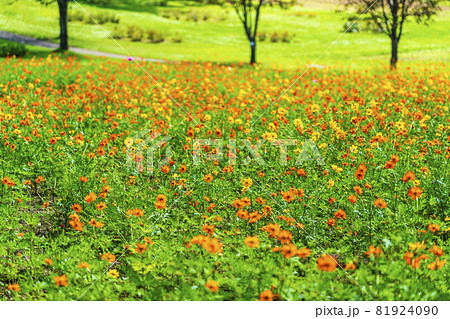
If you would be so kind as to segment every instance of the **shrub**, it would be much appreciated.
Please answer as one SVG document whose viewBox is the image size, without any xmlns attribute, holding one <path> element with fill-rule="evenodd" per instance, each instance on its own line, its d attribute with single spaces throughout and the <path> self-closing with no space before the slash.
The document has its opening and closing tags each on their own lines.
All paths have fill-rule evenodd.
<svg viewBox="0 0 450 319">
<path fill-rule="evenodd" d="M 208 11 L 204 11 L 202 14 L 202 20 L 205 21 L 209 20 L 210 16 L 211 18 L 211 13 Z"/>
<path fill-rule="evenodd" d="M 87 15 L 85 12 L 78 10 L 70 10 L 68 14 L 68 21 L 71 22 L 81 22 L 87 24 L 96 24 L 96 22 L 99 24 L 104 24 L 109 22 L 111 23 L 118 24 L 120 20 L 121 19 L 114 14 L 115 13 L 103 12 L 105 11 L 95 12 L 90 14 L 91 16 Z"/>
<path fill-rule="evenodd" d="M 290 41 L 292 37 L 292 35 L 286 31 L 283 31 L 280 36 L 281 43 L 282 42 L 286 43 L 290 42 Z"/>
<path fill-rule="evenodd" d="M 117 26 L 115 26 L 113 30 L 113 31 L 110 32 L 111 37 L 115 38 L 116 39 L 123 39 L 127 37 L 127 31 Z"/>
<path fill-rule="evenodd" d="M 151 0 L 144 3 L 147 5 L 155 6 L 166 7 L 168 3 L 168 0 Z"/>
<path fill-rule="evenodd" d="M 26 54 L 26 49 L 25 44 L 8 41 L 1 41 L 0 39 L 0 56 L 4 57 L 9 56 L 14 56 L 12 55 L 18 56 L 22 56 Z"/>
<path fill-rule="evenodd" d="M 164 34 L 158 31 L 153 30 L 150 30 L 146 31 L 146 36 L 148 40 L 152 43 L 160 43 L 164 41 Z"/>
<path fill-rule="evenodd" d="M 225 13 L 221 12 L 220 13 L 216 15 L 214 20 L 217 22 L 221 22 L 227 20 L 228 18 L 228 12 Z"/>
<path fill-rule="evenodd" d="M 348 31 L 346 32 L 357 33 L 361 31 L 358 23 L 354 23 L 350 21 L 348 21 L 344 24 L 343 29 L 345 32 L 348 28 Z"/>
<path fill-rule="evenodd" d="M 317 13 L 311 12 L 297 11 L 295 11 L 289 14 L 292 15 L 296 17 L 313 18 L 317 17 L 318 15 Z"/>
<path fill-rule="evenodd" d="M 282 42 L 287 43 L 293 38 L 293 35 L 289 33 L 289 32 L 285 30 L 286 31 L 278 32 L 276 31 L 270 34 L 270 35 L 266 33 L 264 38 L 264 35 L 260 35 L 265 39 L 260 41 L 264 41 L 268 36 L 270 40 L 270 41 L 274 43 L 278 42 Z"/>
<path fill-rule="evenodd" d="M 143 39 L 144 35 L 144 30 L 136 26 L 132 25 L 129 25 L 127 29 L 127 37 L 132 41 L 140 41 Z"/>
<path fill-rule="evenodd" d="M 83 12 L 78 10 L 69 10 L 68 13 L 68 21 L 71 22 L 83 22 L 83 21 L 87 15 Z"/>
<path fill-rule="evenodd" d="M 173 36 L 171 40 L 171 42 L 176 43 L 181 43 L 183 40 L 180 34 L 177 34 Z"/>
<path fill-rule="evenodd" d="M 90 24 L 94 24 L 96 23 L 92 20 L 93 17 L 98 24 L 104 24 L 109 22 L 117 24 L 120 20 L 115 14 L 106 12 L 99 12 L 91 14 L 92 18 L 88 16 L 89 15 L 85 15 L 85 18 L 84 22 Z"/>
<path fill-rule="evenodd" d="M 187 13 L 186 20 L 189 21 L 198 22 L 200 18 L 199 12 L 195 10 L 192 10 Z"/>
<path fill-rule="evenodd" d="M 266 32 L 257 32 L 257 37 L 258 41 L 265 41 L 267 39 L 268 35 L 268 33 Z"/>
</svg>

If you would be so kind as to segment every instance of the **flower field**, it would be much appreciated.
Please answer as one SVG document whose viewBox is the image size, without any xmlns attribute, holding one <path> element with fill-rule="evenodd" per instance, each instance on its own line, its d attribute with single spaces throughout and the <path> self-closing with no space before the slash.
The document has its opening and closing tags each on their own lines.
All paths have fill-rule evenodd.
<svg viewBox="0 0 450 319">
<path fill-rule="evenodd" d="M 82 59 L 52 55 L 46 58 L 0 60 L 0 213 L 0 300 L 446 300 L 450 299 L 448 262 L 450 229 L 450 158 L 449 73 L 446 63 L 409 66 L 392 71 L 375 66 L 362 70 L 339 68 L 312 69 L 299 79 L 304 70 L 291 71 L 231 64 L 194 63 L 140 64 L 130 61 Z"/>
</svg>

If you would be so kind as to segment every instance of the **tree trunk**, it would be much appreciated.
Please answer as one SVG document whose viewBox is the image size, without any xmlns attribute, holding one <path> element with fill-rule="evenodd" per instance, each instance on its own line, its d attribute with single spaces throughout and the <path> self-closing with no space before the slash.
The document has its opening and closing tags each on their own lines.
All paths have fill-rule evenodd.
<svg viewBox="0 0 450 319">
<path fill-rule="evenodd" d="M 59 14 L 60 14 L 59 18 L 60 26 L 60 50 L 64 51 L 68 50 L 68 17 L 67 13 L 68 9 L 68 1 L 66 0 L 58 0 Z"/>
<path fill-rule="evenodd" d="M 398 39 L 394 38 L 392 38 L 391 41 L 391 57 L 390 64 L 392 69 L 395 69 L 397 65 L 398 59 Z"/>
<path fill-rule="evenodd" d="M 250 64 L 256 64 L 256 44 L 255 40 L 251 41 L 250 40 L 251 54 L 251 59 Z"/>
</svg>

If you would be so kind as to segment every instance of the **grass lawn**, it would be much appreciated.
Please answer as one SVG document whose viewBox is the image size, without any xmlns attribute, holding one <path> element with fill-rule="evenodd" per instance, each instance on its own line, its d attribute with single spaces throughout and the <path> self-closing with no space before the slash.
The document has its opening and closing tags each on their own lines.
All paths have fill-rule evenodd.
<svg viewBox="0 0 450 319">
<path fill-rule="evenodd" d="M 243 28 L 235 13 L 231 7 L 210 6 L 200 6 L 194 2 L 180 1 L 170 1 L 167 7 L 145 6 L 143 1 L 137 0 L 115 1 L 109 9 L 83 4 L 81 5 L 90 13 L 107 12 L 115 14 L 120 20 L 119 24 L 107 23 L 102 26 L 111 33 L 117 26 L 124 29 L 133 24 L 143 29 L 161 31 L 164 35 L 166 41 L 156 44 L 119 40 L 121 44 L 131 55 L 162 59 L 181 61 L 247 62 L 249 58 L 249 46 L 244 34 Z M 257 60 L 267 66 L 290 68 L 303 67 L 307 62 L 312 62 L 318 57 L 341 35 L 348 13 L 339 11 L 335 5 L 309 2 L 301 6 L 297 6 L 287 10 L 276 8 L 264 7 L 258 30 L 262 32 L 288 32 L 294 36 L 289 43 L 272 43 L 268 40 L 257 43 Z M 19 1 L 5 0 L 0 5 L 0 30 L 56 41 L 59 33 L 57 4 L 42 6 L 34 0 L 23 0 Z M 450 28 L 449 11 L 443 10 L 428 27 L 411 23 L 406 26 L 400 46 L 400 59 L 408 63 L 412 61 L 448 61 L 448 43 L 442 35 Z M 336 64 L 357 67 L 366 67 L 378 62 L 387 63 L 391 51 L 387 35 L 365 32 L 347 34 L 317 63 L 329 65 Z M 69 22 L 69 44 L 73 46 L 121 54 L 125 53 L 97 25 L 78 22 Z M 194 15 L 208 16 L 208 21 L 186 21 L 186 17 Z M 75 3 L 71 3 L 69 11 L 81 11 Z M 180 21 L 168 16 L 173 12 L 180 14 Z M 173 37 L 182 38 L 182 43 L 174 43 Z"/>
</svg>

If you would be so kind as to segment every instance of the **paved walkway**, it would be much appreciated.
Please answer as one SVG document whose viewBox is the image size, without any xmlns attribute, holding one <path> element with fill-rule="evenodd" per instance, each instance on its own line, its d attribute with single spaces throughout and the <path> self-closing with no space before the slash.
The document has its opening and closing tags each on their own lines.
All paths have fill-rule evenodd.
<svg viewBox="0 0 450 319">
<path fill-rule="evenodd" d="M 0 39 L 3 39 L 35 46 L 37 46 L 52 49 L 56 49 L 60 46 L 58 44 L 49 41 L 41 40 L 30 37 L 24 36 L 17 34 L 0 30 Z M 73 47 L 69 47 L 69 50 L 73 52 L 85 55 L 89 55 L 103 57 L 123 59 L 130 59 L 129 56 L 117 54 L 98 51 L 88 49 Z M 143 60 L 153 62 L 160 62 L 164 63 L 164 60 L 145 58 L 135 57 L 136 60 Z"/>
</svg>

